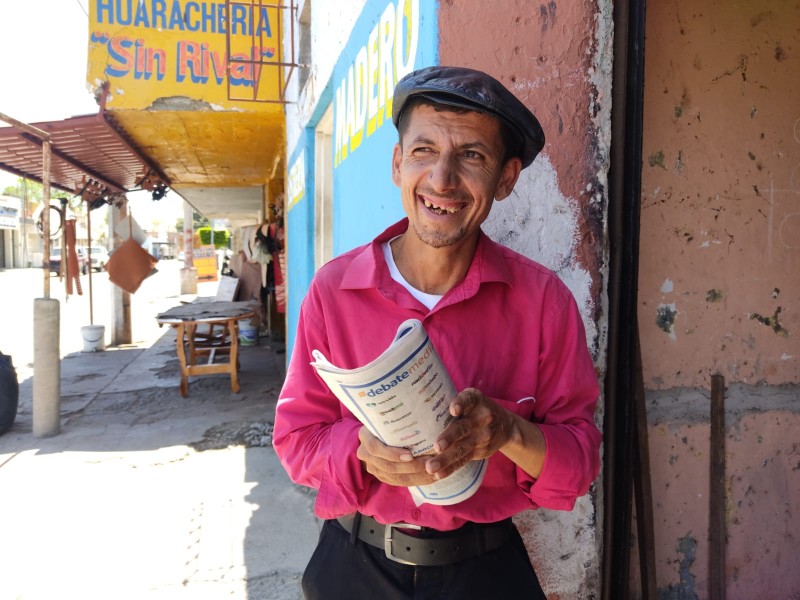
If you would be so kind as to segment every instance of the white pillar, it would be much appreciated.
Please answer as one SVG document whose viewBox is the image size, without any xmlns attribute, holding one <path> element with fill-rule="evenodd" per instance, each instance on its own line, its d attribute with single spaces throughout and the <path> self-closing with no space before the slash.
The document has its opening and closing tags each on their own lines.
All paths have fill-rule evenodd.
<svg viewBox="0 0 800 600">
<path fill-rule="evenodd" d="M 180 294 L 197 294 L 197 271 L 193 264 L 193 208 L 189 203 L 184 201 L 184 222 L 183 226 L 184 244 L 184 250 L 185 256 L 184 261 L 184 265 L 180 273 Z"/>
<path fill-rule="evenodd" d="M 60 433 L 60 304 L 57 299 L 47 298 L 36 298 L 34 302 L 34 364 L 33 397 L 33 436 L 38 437 L 48 437 Z"/>
</svg>

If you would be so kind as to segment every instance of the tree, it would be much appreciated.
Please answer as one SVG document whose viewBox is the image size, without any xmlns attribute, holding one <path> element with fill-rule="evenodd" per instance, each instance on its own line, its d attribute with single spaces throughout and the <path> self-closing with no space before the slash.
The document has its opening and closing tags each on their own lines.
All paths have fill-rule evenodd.
<svg viewBox="0 0 800 600">
<path fill-rule="evenodd" d="M 202 227 L 209 227 L 211 223 L 210 223 L 209 219 L 203 216 L 199 213 L 193 210 L 193 230 L 198 231 Z M 176 221 L 175 226 L 176 231 L 182 233 L 183 231 L 184 220 L 183 217 L 179 217 Z"/>
<path fill-rule="evenodd" d="M 32 180 L 19 177 L 15 183 L 4 188 L 2 194 L 5 195 L 39 202 L 43 199 L 44 193 L 42 184 Z M 50 195 L 52 200 L 62 197 L 66 197 L 71 198 L 74 194 L 66 192 L 52 186 L 51 187 Z"/>
<path fill-rule="evenodd" d="M 215 248 L 226 248 L 229 246 L 230 234 L 227 230 L 213 230 L 213 237 Z M 199 237 L 203 245 L 210 245 L 211 241 L 212 231 L 211 227 L 202 227 L 196 230 Z"/>
</svg>

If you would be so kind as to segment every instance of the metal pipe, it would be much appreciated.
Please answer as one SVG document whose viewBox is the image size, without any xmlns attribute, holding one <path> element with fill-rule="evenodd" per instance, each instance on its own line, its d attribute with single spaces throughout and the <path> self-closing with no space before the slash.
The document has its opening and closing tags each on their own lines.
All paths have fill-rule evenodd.
<svg viewBox="0 0 800 600">
<path fill-rule="evenodd" d="M 44 208 L 42 214 L 43 244 L 43 256 L 44 298 L 49 300 L 50 296 L 50 199 L 50 178 L 51 156 L 51 144 L 48 138 L 43 141 L 42 149 L 43 157 L 43 204 Z M 62 228 L 65 222 L 62 217 Z M 62 256 L 62 265 L 65 260 Z"/>
<path fill-rule="evenodd" d="M 86 217 L 87 221 L 87 256 L 88 266 L 89 300 L 90 325 L 94 325 L 93 318 L 93 293 L 92 274 L 93 270 L 92 267 L 91 248 L 92 244 L 91 229 L 91 204 L 87 201 L 86 203 L 87 213 Z"/>
<path fill-rule="evenodd" d="M 637 305 L 642 128 L 645 16 L 646 0 L 622 0 L 614 3 L 614 68 L 613 79 L 611 168 L 609 175 L 609 231 L 610 253 L 609 278 L 609 318 L 608 361 L 605 392 L 606 404 L 604 435 L 603 565 L 601 599 L 606 600 L 625 600 L 628 596 L 633 471 L 630 458 L 633 447 L 633 413 L 635 382 L 635 330 Z"/>
</svg>

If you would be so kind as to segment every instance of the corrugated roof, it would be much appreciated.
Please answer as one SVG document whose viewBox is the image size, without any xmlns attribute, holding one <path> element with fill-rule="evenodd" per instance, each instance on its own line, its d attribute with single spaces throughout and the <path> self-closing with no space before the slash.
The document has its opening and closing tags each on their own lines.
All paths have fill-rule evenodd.
<svg viewBox="0 0 800 600">
<path fill-rule="evenodd" d="M 94 181 L 106 188 L 109 195 L 136 189 L 144 176 L 150 173 L 168 185 L 168 181 L 157 167 L 135 147 L 126 134 L 112 124 L 103 111 L 95 115 L 76 116 L 59 121 L 42 122 L 31 124 L 50 135 L 52 152 L 51 165 L 51 186 L 73 193 L 80 193 L 87 182 Z M 0 128 L 0 168 L 26 178 L 42 182 L 42 142 L 32 135 L 13 126 Z"/>
</svg>

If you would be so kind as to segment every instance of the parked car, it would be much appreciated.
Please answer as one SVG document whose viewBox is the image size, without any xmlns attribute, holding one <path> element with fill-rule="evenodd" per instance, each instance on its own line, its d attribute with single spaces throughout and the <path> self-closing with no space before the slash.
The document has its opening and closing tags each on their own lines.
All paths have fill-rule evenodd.
<svg viewBox="0 0 800 600">
<path fill-rule="evenodd" d="M 51 248 L 50 252 L 49 267 L 50 273 L 60 274 L 61 265 L 62 248 Z M 81 274 L 87 274 L 88 270 L 88 257 L 84 248 L 80 247 L 76 250 L 78 258 L 79 270 Z"/>
<path fill-rule="evenodd" d="M 104 247 L 92 246 L 87 249 L 90 260 L 90 264 L 92 269 L 97 272 L 103 270 L 109 259 L 109 254 Z"/>
</svg>

